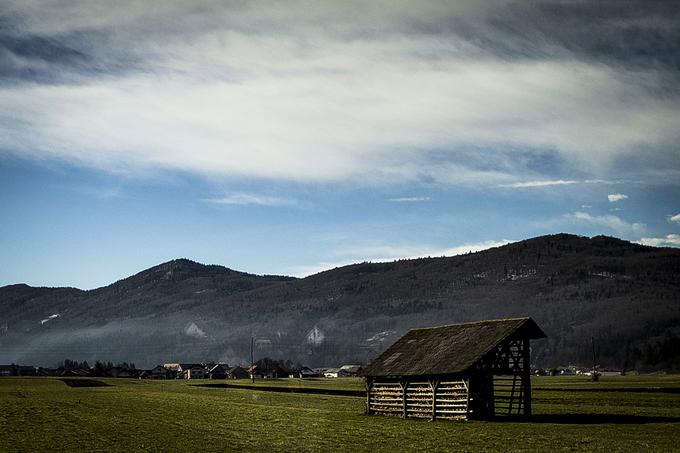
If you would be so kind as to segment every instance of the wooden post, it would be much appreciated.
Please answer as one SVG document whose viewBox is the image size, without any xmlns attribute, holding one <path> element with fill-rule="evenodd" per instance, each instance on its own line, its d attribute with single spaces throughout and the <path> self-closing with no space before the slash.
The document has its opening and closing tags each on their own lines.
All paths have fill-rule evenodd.
<svg viewBox="0 0 680 453">
<path fill-rule="evenodd" d="M 513 377 L 511 390 L 510 397 L 508 404 L 508 411 L 507 415 L 512 415 L 513 401 L 514 403 L 515 395 L 515 389 L 517 385 L 517 372 L 514 372 Z"/>
<path fill-rule="evenodd" d="M 524 402 L 523 400 L 524 415 L 528 417 L 532 415 L 531 396 L 531 380 L 530 357 L 530 347 L 529 340 L 525 339 L 523 342 L 523 346 L 522 350 L 523 358 L 522 382 L 523 388 L 523 394 Z"/>
<path fill-rule="evenodd" d="M 369 377 L 366 378 L 367 399 L 367 407 L 366 412 L 368 415 L 372 414 L 371 410 L 370 401 L 371 395 L 372 381 L 373 380 Z"/>
<path fill-rule="evenodd" d="M 403 407 L 403 418 L 407 418 L 407 393 L 408 381 L 400 381 L 400 385 L 402 389 Z"/>
<path fill-rule="evenodd" d="M 439 381 L 437 380 L 430 380 L 429 383 L 432 390 L 432 414 L 431 419 L 434 421 L 436 418 L 436 393 Z"/>
<path fill-rule="evenodd" d="M 470 410 L 470 384 L 469 386 L 470 381 L 468 380 L 463 379 L 462 381 L 465 388 L 467 397 L 465 398 L 467 399 L 466 404 L 466 420 L 469 420 Z"/>
<path fill-rule="evenodd" d="M 484 378 L 487 384 L 487 391 L 489 396 L 488 399 L 488 409 L 491 417 L 495 417 L 495 387 L 494 376 L 493 372 L 489 372 L 488 377 Z"/>
</svg>

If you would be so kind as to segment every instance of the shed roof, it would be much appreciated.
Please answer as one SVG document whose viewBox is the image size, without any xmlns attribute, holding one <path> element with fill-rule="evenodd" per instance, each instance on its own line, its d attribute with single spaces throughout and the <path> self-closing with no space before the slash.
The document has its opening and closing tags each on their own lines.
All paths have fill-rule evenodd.
<svg viewBox="0 0 680 453">
<path fill-rule="evenodd" d="M 533 339 L 544 338 L 545 334 L 530 317 L 480 321 L 435 327 L 412 329 L 395 343 L 364 369 L 364 376 L 411 376 L 457 374 L 466 371 L 504 340 L 513 337 Z"/>
</svg>

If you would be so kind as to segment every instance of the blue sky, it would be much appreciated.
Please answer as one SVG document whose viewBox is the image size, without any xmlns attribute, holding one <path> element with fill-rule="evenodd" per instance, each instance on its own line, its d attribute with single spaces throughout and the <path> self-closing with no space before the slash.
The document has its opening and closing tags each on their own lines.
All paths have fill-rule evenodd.
<svg viewBox="0 0 680 453">
<path fill-rule="evenodd" d="M 0 255 L 0 285 L 24 282 L 32 285 L 97 287 L 179 256 L 255 273 L 305 275 L 352 262 L 462 253 L 548 233 L 605 234 L 656 246 L 680 246 L 680 18 L 663 3 L 637 3 L 485 2 L 373 2 L 288 3 L 285 8 L 274 2 L 205 2 L 122 2 L 117 9 L 102 1 L 39 2 L 11 1 L 0 10 Z"/>
</svg>

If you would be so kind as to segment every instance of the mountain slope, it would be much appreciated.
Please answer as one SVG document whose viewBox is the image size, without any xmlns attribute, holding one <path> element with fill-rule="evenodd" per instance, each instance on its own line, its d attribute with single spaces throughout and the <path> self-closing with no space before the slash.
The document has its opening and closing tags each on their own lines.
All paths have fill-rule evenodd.
<svg viewBox="0 0 680 453">
<path fill-rule="evenodd" d="M 591 362 L 591 337 L 595 338 L 603 366 L 651 368 L 680 368 L 680 303 L 679 298 L 680 250 L 645 247 L 609 237 L 588 238 L 562 234 L 536 238 L 464 256 L 356 264 L 323 272 L 303 279 L 245 274 L 217 266 L 205 266 L 186 260 L 174 260 L 97 290 L 31 288 L 21 284 L 0 288 L 0 362 L 50 363 L 63 358 L 125 360 L 147 365 L 166 360 L 223 360 L 246 363 L 251 335 L 256 337 L 256 355 L 291 358 L 314 366 L 372 359 L 411 327 L 510 316 L 533 316 L 550 337 L 534 344 L 535 363 L 544 366 Z"/>
</svg>

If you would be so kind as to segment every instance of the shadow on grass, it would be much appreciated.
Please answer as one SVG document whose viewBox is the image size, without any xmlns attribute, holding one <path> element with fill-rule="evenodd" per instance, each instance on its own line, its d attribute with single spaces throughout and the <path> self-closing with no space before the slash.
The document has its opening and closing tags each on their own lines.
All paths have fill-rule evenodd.
<svg viewBox="0 0 680 453">
<path fill-rule="evenodd" d="M 365 397 L 366 391 L 336 389 L 308 388 L 276 386 L 271 386 L 238 384 L 212 383 L 210 384 L 198 384 L 197 387 L 216 388 L 242 389 L 271 392 L 286 393 L 318 394 L 325 395 L 347 396 L 360 397 Z"/>
<path fill-rule="evenodd" d="M 70 378 L 72 379 L 59 379 L 63 382 L 68 386 L 77 388 L 82 387 L 96 387 L 111 386 L 111 385 L 101 381 L 90 379 L 84 379 L 74 378 L 76 379 Z"/>
<path fill-rule="evenodd" d="M 547 387 L 534 387 L 533 391 L 558 392 L 606 392 L 629 393 L 680 393 L 680 388 L 676 387 L 632 387 L 610 388 L 605 387 L 601 388 L 569 388 Z"/>
<path fill-rule="evenodd" d="M 508 422 L 543 423 L 562 424 L 641 424 L 664 423 L 680 423 L 680 417 L 651 416 L 637 415 L 613 414 L 539 414 L 528 417 L 498 417 L 493 421 Z"/>
</svg>

